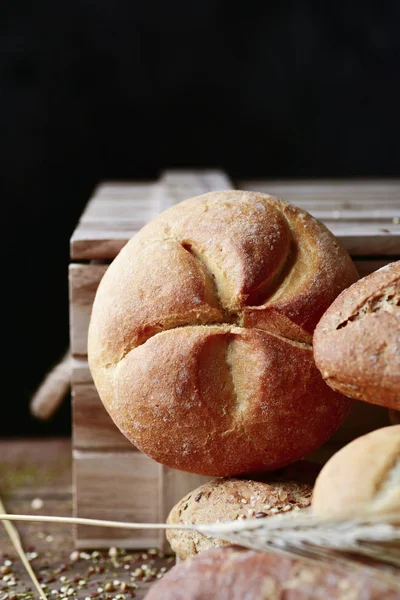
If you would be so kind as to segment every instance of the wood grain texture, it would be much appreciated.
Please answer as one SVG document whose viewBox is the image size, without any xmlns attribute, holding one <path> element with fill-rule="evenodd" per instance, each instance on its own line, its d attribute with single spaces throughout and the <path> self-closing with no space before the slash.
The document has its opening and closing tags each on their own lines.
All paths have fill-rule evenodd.
<svg viewBox="0 0 400 600">
<path fill-rule="evenodd" d="M 221 190 L 233 187 L 232 183 L 222 171 L 214 170 L 192 170 L 190 171 L 167 171 L 161 175 L 159 181 L 145 184 L 129 183 L 125 184 L 117 183 L 106 183 L 99 186 L 94 192 L 71 238 L 70 247 L 71 259 L 76 260 L 111 259 L 115 257 L 128 240 L 146 223 L 169 206 L 189 197 L 215 190 Z"/>
<path fill-rule="evenodd" d="M 125 521 L 156 522 L 161 519 L 159 482 L 160 482 L 160 466 L 142 453 L 136 452 L 88 452 L 73 450 L 74 473 L 74 516 Z M 159 547 L 162 540 L 160 532 L 120 530 L 99 527 L 77 526 L 75 530 L 75 540 L 78 548 L 103 548 L 112 545 L 132 548 Z"/>
<path fill-rule="evenodd" d="M 180 499 L 190 492 L 211 479 L 210 477 L 187 473 L 173 469 L 160 465 L 160 489 L 161 493 L 160 498 L 161 512 L 163 520 L 166 521 L 170 511 Z"/>
<path fill-rule="evenodd" d="M 70 342 L 71 352 L 72 356 L 87 355 L 87 334 L 92 307 L 97 288 L 101 279 L 107 268 L 107 265 L 91 264 L 70 264 L 69 269 L 70 311 Z"/>
<path fill-rule="evenodd" d="M 80 356 L 76 356 L 71 358 L 71 379 L 72 385 L 77 384 L 82 384 L 93 383 L 93 381 L 86 356 L 78 357 Z"/>
<path fill-rule="evenodd" d="M 93 383 L 74 384 L 72 388 L 73 430 L 73 447 L 79 449 L 90 449 L 94 450 L 109 449 L 117 449 L 136 450 L 133 446 L 114 424 L 104 407 Z"/>
<path fill-rule="evenodd" d="M 75 260 L 112 259 L 132 236 L 147 222 L 167 207 L 186 198 L 209 191 L 233 188 L 261 191 L 281 197 L 308 211 L 326 224 L 353 256 L 380 255 L 400 255 L 400 180 L 296 181 L 239 180 L 235 186 L 222 171 L 203 171 L 166 171 L 156 183 L 106 183 L 99 186 L 94 192 L 71 239 L 71 258 Z"/>
<path fill-rule="evenodd" d="M 133 451 L 94 452 L 73 450 L 75 498 L 74 511 L 75 516 L 125 521 L 146 522 L 164 522 L 171 508 L 187 493 L 210 479 L 169 469 L 157 463 L 142 453 Z M 82 526 L 77 526 L 75 532 L 75 540 L 78 548 L 103 548 L 112 545 L 125 548 L 138 549 L 149 547 L 156 547 L 166 551 L 170 550 L 163 531 L 138 531 Z"/>
</svg>

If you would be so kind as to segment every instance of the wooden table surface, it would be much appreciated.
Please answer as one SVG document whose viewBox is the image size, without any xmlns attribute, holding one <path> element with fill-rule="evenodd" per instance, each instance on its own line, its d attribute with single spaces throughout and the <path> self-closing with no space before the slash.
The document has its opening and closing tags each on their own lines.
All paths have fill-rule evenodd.
<svg viewBox="0 0 400 600">
<path fill-rule="evenodd" d="M 16 523 L 17 527 L 33 567 L 49 598 L 88 599 L 127 600 L 132 597 L 139 599 L 144 598 L 149 586 L 174 564 L 174 557 L 161 555 L 152 549 L 146 549 L 142 552 L 123 551 L 113 548 L 95 552 L 74 550 L 72 525 L 64 525 L 33 523 Z M 2 439 L 0 443 L 0 494 L 8 512 L 15 513 L 72 516 L 71 449 L 70 439 L 29 440 L 12 440 Z M 31 582 L 16 554 L 4 528 L 0 525 L 0 600 L 12 600 L 38 598 L 37 592 L 32 590 Z"/>
</svg>

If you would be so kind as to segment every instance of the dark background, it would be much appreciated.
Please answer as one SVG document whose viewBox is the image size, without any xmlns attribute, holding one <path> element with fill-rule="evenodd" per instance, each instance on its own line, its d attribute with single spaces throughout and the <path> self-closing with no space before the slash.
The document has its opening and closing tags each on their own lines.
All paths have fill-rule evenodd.
<svg viewBox="0 0 400 600">
<path fill-rule="evenodd" d="M 0 3 L 0 105 L 2 240 L 2 343 L 3 347 L 1 435 L 69 433 L 70 422 L 68 401 L 49 424 L 38 424 L 29 415 L 28 406 L 31 395 L 51 365 L 59 359 L 68 345 L 68 301 L 67 272 L 70 236 L 95 184 L 104 179 L 155 178 L 162 168 L 189 166 L 225 168 L 233 179 L 251 177 L 399 176 L 399 92 L 400 2 L 348 2 L 242 3 L 210 1 L 176 2 L 85 0 L 20 2 L 16 0 Z"/>
</svg>

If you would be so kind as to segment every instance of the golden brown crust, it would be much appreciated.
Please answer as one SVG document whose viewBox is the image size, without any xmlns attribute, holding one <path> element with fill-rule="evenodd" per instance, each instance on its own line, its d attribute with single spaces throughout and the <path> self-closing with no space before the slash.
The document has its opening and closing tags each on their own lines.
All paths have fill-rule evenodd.
<svg viewBox="0 0 400 600">
<path fill-rule="evenodd" d="M 352 516 L 359 516 L 362 511 L 377 513 L 392 513 L 400 511 L 400 425 L 387 426 L 360 437 L 351 442 L 331 457 L 321 470 L 315 485 L 312 504 L 313 512 L 323 517 Z"/>
<path fill-rule="evenodd" d="M 275 600 L 348 600 L 352 599 L 375 600 L 400 600 L 400 586 L 381 581 L 373 576 L 367 567 L 355 569 L 353 565 L 348 568 L 310 563 L 275 554 L 244 549 L 236 546 L 212 549 L 175 566 L 158 582 L 152 586 L 146 596 L 146 600 Z"/>
<path fill-rule="evenodd" d="M 348 412 L 349 402 L 326 387 L 314 365 L 310 343 L 313 329 L 322 313 L 342 289 L 356 279 L 357 275 L 350 258 L 326 229 L 308 214 L 278 199 L 251 192 L 232 191 L 207 194 L 186 201 L 168 210 L 146 226 L 126 245 L 105 274 L 95 298 L 89 331 L 88 350 L 90 368 L 102 401 L 120 429 L 135 445 L 158 461 L 173 467 L 202 474 L 223 476 L 277 468 L 300 458 L 324 442 L 336 429 Z"/>
<path fill-rule="evenodd" d="M 314 355 L 316 363 L 327 383 L 334 389 L 350 397 L 396 409 L 400 409 L 400 261 L 390 264 L 357 282 L 340 294 L 323 316 L 314 332 Z"/>
<path fill-rule="evenodd" d="M 273 473 L 268 481 L 260 481 L 243 479 L 227 478 L 215 479 L 197 488 L 178 502 L 173 508 L 168 516 L 167 523 L 172 524 L 190 524 L 219 522 L 250 518 L 265 518 L 271 515 L 303 509 L 311 505 L 312 485 L 301 481 L 285 480 L 277 481 Z M 214 547 L 229 544 L 223 540 L 203 535 L 193 531 L 167 530 L 167 537 L 173 550 L 180 559 L 184 559 Z M 315 473 L 314 465 L 309 462 L 310 471 Z"/>
</svg>

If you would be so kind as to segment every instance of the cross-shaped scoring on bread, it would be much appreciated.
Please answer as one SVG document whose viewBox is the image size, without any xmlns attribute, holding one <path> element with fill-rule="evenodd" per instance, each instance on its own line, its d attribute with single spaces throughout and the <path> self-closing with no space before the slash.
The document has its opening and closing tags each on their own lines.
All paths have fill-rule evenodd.
<svg viewBox="0 0 400 600">
<path fill-rule="evenodd" d="M 125 246 L 106 272 L 97 292 L 90 323 L 88 352 L 91 371 L 102 401 L 119 428 L 137 447 L 158 461 L 172 467 L 201 474 L 221 476 L 278 468 L 300 458 L 322 444 L 338 427 L 348 412 L 349 402 L 326 386 L 314 364 L 311 344 L 314 327 L 325 310 L 339 293 L 357 279 L 357 273 L 349 257 L 326 228 L 307 213 L 279 199 L 255 192 L 229 191 L 209 193 L 183 202 L 169 209 L 147 225 Z"/>
</svg>

